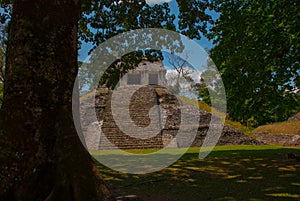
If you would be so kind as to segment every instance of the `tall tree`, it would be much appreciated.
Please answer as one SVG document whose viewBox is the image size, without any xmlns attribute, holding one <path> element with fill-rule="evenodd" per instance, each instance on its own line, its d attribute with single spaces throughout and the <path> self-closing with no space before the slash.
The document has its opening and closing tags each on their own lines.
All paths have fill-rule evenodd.
<svg viewBox="0 0 300 201">
<path fill-rule="evenodd" d="M 300 105 L 299 93 L 295 93 L 300 73 L 299 61 L 300 57 L 299 51 L 300 47 L 299 43 L 300 17 L 299 1 L 293 0 L 289 1 L 279 0 L 270 0 L 268 1 L 256 0 L 251 1 L 243 0 L 241 1 L 215 1 L 216 5 L 215 10 L 220 11 L 220 17 L 213 28 L 211 37 L 215 40 L 216 45 L 211 52 L 211 56 L 222 74 L 222 78 L 226 89 L 227 96 L 228 110 L 231 118 L 241 122 L 250 126 L 255 126 L 269 122 L 286 120 L 288 116 L 298 110 Z"/>
<path fill-rule="evenodd" d="M 41 200 L 54 201 L 63 200 L 68 201 L 109 200 L 113 199 L 100 178 L 90 156 L 81 143 L 74 126 L 72 115 L 72 91 L 77 72 L 77 25 L 80 18 L 80 1 L 74 0 L 57 1 L 47 0 L 24 0 L 20 1 L 14 1 L 11 21 L 9 27 L 6 73 L 4 100 L 0 115 L 0 145 L 1 149 L 0 156 L 1 165 L 0 180 L 0 200 Z"/>
<path fill-rule="evenodd" d="M 9 26 L 8 45 L 6 57 L 4 100 L 0 113 L 0 159 L 1 163 L 0 178 L 0 200 L 36 200 L 57 201 L 113 200 L 98 173 L 89 154 L 80 142 L 73 123 L 72 112 L 72 94 L 73 86 L 77 73 L 77 32 L 79 31 L 81 38 L 87 41 L 91 40 L 97 45 L 116 34 L 138 28 L 160 27 L 174 30 L 173 19 L 166 4 L 150 7 L 143 1 L 96 1 L 60 0 L 56 1 L 46 0 L 14 0 L 12 8 L 12 17 Z M 179 9 L 181 14 L 179 18 L 180 26 L 178 30 L 193 38 L 200 38 L 201 32 L 197 29 L 205 26 L 205 20 L 210 17 L 205 13 L 205 1 L 191 1 L 188 5 L 178 0 Z M 195 19 L 187 15 L 188 11 L 193 11 Z M 78 30 L 78 22 L 83 14 L 83 19 Z M 6 0 L 2 2 L 11 2 Z"/>
</svg>

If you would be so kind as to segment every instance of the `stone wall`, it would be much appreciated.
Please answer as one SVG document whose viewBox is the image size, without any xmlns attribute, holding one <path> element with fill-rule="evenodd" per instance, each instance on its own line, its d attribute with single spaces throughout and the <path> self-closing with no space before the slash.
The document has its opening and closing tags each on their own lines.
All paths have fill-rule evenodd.
<svg viewBox="0 0 300 201">
<path fill-rule="evenodd" d="M 141 85 L 154 84 L 162 86 L 166 86 L 166 70 L 160 60 L 155 62 L 151 62 L 144 60 L 135 68 L 124 75 L 123 75 L 119 82 L 120 86 L 135 85 Z"/>
<path fill-rule="evenodd" d="M 273 144 L 289 146 L 300 146 L 300 135 L 298 134 L 278 134 L 260 133 L 255 133 L 256 139 L 263 142 L 267 144 Z"/>
</svg>

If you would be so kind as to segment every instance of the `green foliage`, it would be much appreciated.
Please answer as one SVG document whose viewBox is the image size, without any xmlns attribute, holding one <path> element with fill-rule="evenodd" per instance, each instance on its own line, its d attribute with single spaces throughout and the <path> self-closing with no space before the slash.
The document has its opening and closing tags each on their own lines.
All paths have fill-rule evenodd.
<svg viewBox="0 0 300 201">
<path fill-rule="evenodd" d="M 148 5 L 145 1 L 118 1 L 116 0 L 112 1 L 106 0 L 101 1 L 92 1 L 89 5 L 84 7 L 83 16 L 80 22 L 80 36 L 87 42 L 91 42 L 97 46 L 101 43 L 114 36 L 121 33 L 135 29 L 142 28 L 166 28 L 174 30 L 175 26 L 173 25 L 173 21 L 175 16 L 170 14 L 170 10 L 167 4 L 156 5 L 152 7 Z"/>
<path fill-rule="evenodd" d="M 198 96 L 199 100 L 200 100 L 211 106 L 211 102 L 209 94 L 209 91 L 205 83 L 204 85 L 203 82 L 204 82 L 202 78 L 201 77 L 200 84 L 196 87 L 200 89 L 199 90 Z"/>
<path fill-rule="evenodd" d="M 3 9 L 1 13 L 0 14 L 0 24 L 4 24 L 9 20 L 11 16 L 10 17 L 11 10 L 12 6 L 11 8 L 11 2 L 12 4 L 11 0 L 2 0 L 0 3 L 0 7 Z"/>
<path fill-rule="evenodd" d="M 82 39 L 86 42 L 91 42 L 96 45 L 97 45 L 118 34 L 128 31 L 141 28 L 162 28 L 179 32 L 186 35 L 191 38 L 201 39 L 201 33 L 205 33 L 208 25 L 212 20 L 211 16 L 206 12 L 208 5 L 207 1 L 195 0 L 190 1 L 187 3 L 183 0 L 177 0 L 178 8 L 179 9 L 178 24 L 175 24 L 175 15 L 171 13 L 171 10 L 168 3 L 166 3 L 151 5 L 147 4 L 145 0 L 121 1 L 115 0 L 89 1 L 83 0 L 83 14 L 80 23 L 80 28 L 79 32 Z"/>
<path fill-rule="evenodd" d="M 211 106 L 213 105 L 216 109 L 218 109 L 222 110 L 223 107 L 226 106 L 226 98 L 223 92 L 222 91 L 224 87 L 220 76 L 218 72 L 217 72 L 213 69 L 208 69 L 201 73 L 201 77 L 200 82 L 197 87 L 199 92 L 198 91 L 198 96 L 199 100 L 200 100 Z M 227 111 L 222 111 L 225 112 Z"/>
<path fill-rule="evenodd" d="M 80 22 L 80 27 L 79 32 L 81 39 L 87 42 L 91 42 L 96 46 L 95 47 L 112 37 L 121 33 L 135 29 L 144 28 L 165 28 L 175 30 L 175 27 L 173 23 L 175 16 L 171 14 L 167 3 L 151 7 L 144 1 L 133 1 L 123 2 L 117 1 L 93 1 L 83 6 L 83 16 Z M 114 63 L 104 72 L 99 83 L 100 87 L 105 84 L 107 87 L 114 88 L 121 76 L 131 69 L 133 69 L 141 62 L 143 55 L 147 55 L 148 61 L 157 60 L 158 58 L 162 59 L 161 53 L 158 51 L 148 50 L 146 51 L 139 51 L 128 54 L 116 59 Z M 99 58 L 99 54 L 91 55 L 91 64 L 88 68 L 96 68 L 103 65 L 97 61 Z M 93 77 L 93 75 L 89 75 L 89 77 Z M 107 50 L 102 50 L 102 53 Z M 99 76 L 95 76 L 96 79 Z"/>
<path fill-rule="evenodd" d="M 216 45 L 211 52 L 211 56 L 222 75 L 227 95 L 228 110 L 231 118 L 249 126 L 255 126 L 267 123 L 267 122 L 282 121 L 286 119 L 300 108 L 300 102 L 299 93 L 295 93 L 295 89 L 299 88 L 299 79 L 300 71 L 299 64 L 300 56 L 299 52 L 300 42 L 300 36 L 299 32 L 300 28 L 299 2 L 295 0 L 288 1 L 280 0 L 276 0 L 267 1 L 257 0 L 249 1 L 243 0 L 241 1 L 217 1 L 216 9 L 221 11 L 220 17 L 216 22 L 212 30 L 211 38 L 213 38 Z"/>
<path fill-rule="evenodd" d="M 228 1 L 218 0 L 214 1 L 196 0 L 187 1 L 181 0 L 176 0 L 178 7 L 178 18 L 173 14 L 168 3 L 148 5 L 145 0 L 140 1 L 136 0 L 130 1 L 109 0 L 93 1 L 82 0 L 82 18 L 79 23 L 79 36 L 82 41 L 91 42 L 95 47 L 110 38 L 124 32 L 141 28 L 160 28 L 177 31 L 193 39 L 201 39 L 201 36 L 206 34 L 208 28 L 212 22 L 212 17 L 208 14 L 208 10 L 215 9 L 216 12 L 220 12 L 220 17 L 211 29 L 210 36 L 214 41 L 216 45 L 211 52 L 211 56 L 219 69 L 226 89 L 228 109 L 231 118 L 249 126 L 256 126 L 269 122 L 285 120 L 291 114 L 300 109 L 299 93 L 294 93 L 295 89 L 300 88 L 299 47 L 300 14 L 298 1 L 273 0 L 267 1 L 258 0 L 248 1 L 244 0 L 238 1 Z M 149 60 L 154 60 L 162 57 L 159 51 L 150 50 L 136 52 L 124 56 L 115 61 L 104 74 L 99 84 L 105 84 L 110 87 L 114 87 L 120 76 L 136 66 L 141 60 L 142 55 L 146 54 Z M 199 86 L 199 97 L 210 105 L 209 93 L 217 91 L 202 82 Z M 0 3 L 4 11 L 0 16 L 1 23 L 5 25 L 10 17 L 11 8 L 9 0 L 5 0 Z M 92 77 L 84 70 L 84 64 L 79 73 L 83 76 Z M 212 72 L 204 72 L 209 74 Z"/>
<path fill-rule="evenodd" d="M 181 0 L 176 0 L 179 9 L 177 21 L 175 15 L 172 13 L 168 3 L 155 4 L 151 5 L 147 4 L 145 0 L 122 1 L 116 0 L 110 0 L 92 1 L 82 0 L 82 17 L 79 23 L 79 46 L 81 42 L 80 41 L 91 42 L 94 46 L 92 50 L 108 39 L 121 33 L 137 29 L 146 28 L 161 28 L 176 31 L 185 35 L 193 39 L 201 39 L 202 35 L 206 32 L 208 24 L 212 22 L 211 17 L 207 12 L 208 2 L 203 0 L 193 0 L 188 2 Z M 113 88 L 118 80 L 120 75 L 137 66 L 143 55 L 146 55 L 147 59 L 151 61 L 152 60 L 163 59 L 161 52 L 152 50 L 149 51 L 137 52 L 127 55 L 114 62 L 104 74 L 103 78 L 99 84 L 101 85 L 105 84 L 110 87 Z M 10 5 L 11 1 L 7 0 L 1 2 L 1 7 L 5 8 L 5 13 L 0 16 L 4 23 L 10 18 Z M 86 76 L 87 74 L 86 69 L 80 69 L 79 74 Z M 95 58 L 91 57 L 91 61 Z M 93 61 L 95 65 L 97 64 Z"/>
<path fill-rule="evenodd" d="M 209 7 L 208 1 L 194 0 L 188 0 L 190 1 L 182 0 L 176 0 L 179 10 L 179 14 L 178 19 L 179 17 L 178 27 L 179 27 L 178 31 L 184 35 L 192 39 L 196 39 L 200 40 L 201 38 L 201 34 L 206 34 L 208 25 L 212 22 L 212 18 L 211 17 L 207 12 L 207 11 Z"/>
<path fill-rule="evenodd" d="M 194 0 L 187 4 L 185 1 L 177 0 L 179 10 L 178 23 L 176 25 L 175 15 L 171 13 L 171 10 L 168 3 L 166 3 L 151 5 L 147 4 L 145 0 L 121 1 L 113 0 L 115 1 L 102 0 L 104 1 L 83 1 L 83 13 L 82 18 L 79 24 L 79 33 L 80 37 L 83 41 L 93 43 L 94 48 L 103 42 L 114 36 L 127 31 L 144 28 L 161 28 L 180 32 L 192 38 L 200 39 L 202 34 L 206 31 L 207 25 L 212 18 L 205 12 L 207 7 L 207 1 L 202 1 Z M 101 85 L 105 84 L 109 87 L 113 88 L 115 86 L 121 75 L 125 74 L 128 70 L 135 68 L 141 60 L 143 55 L 146 55 L 147 59 L 151 61 L 159 59 L 163 59 L 161 51 L 148 50 L 146 51 L 139 51 L 124 56 L 114 62 L 104 74 L 99 84 Z M 98 67 L 100 64 L 93 61 Z M 98 59 L 91 57 L 92 61 Z"/>
</svg>

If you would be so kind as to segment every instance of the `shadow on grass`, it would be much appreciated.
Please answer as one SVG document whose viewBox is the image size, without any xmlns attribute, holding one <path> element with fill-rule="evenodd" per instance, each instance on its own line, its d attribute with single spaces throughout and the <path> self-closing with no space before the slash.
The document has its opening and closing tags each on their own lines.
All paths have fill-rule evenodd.
<svg viewBox="0 0 300 201">
<path fill-rule="evenodd" d="M 113 189 L 116 193 L 123 194 L 134 194 L 140 196 L 146 201 L 188 201 L 211 200 L 295 200 L 300 199 L 300 162 L 286 158 L 286 154 L 290 151 L 300 155 L 300 148 L 253 146 L 249 147 L 245 146 L 225 146 L 223 147 L 217 147 L 207 158 L 200 160 L 198 157 L 198 149 L 192 149 L 185 154 L 182 158 L 172 165 L 160 171 L 148 174 L 140 175 L 125 174 L 110 169 L 98 163 L 99 170 L 105 180 Z M 113 160 L 114 154 L 108 154 L 104 157 L 109 157 Z"/>
</svg>

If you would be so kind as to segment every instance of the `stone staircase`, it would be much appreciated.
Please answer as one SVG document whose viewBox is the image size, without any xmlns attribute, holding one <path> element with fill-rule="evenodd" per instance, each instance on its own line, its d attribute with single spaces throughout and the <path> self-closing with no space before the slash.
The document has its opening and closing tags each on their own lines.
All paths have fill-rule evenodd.
<svg viewBox="0 0 300 201">
<path fill-rule="evenodd" d="M 162 119 L 160 107 L 153 108 L 153 106 L 159 104 L 157 95 L 154 87 L 149 86 L 145 86 L 141 88 L 133 85 L 134 86 L 125 86 L 113 91 L 113 93 L 109 94 L 107 102 L 108 103 L 104 111 L 102 130 L 102 133 L 104 137 L 100 138 L 99 149 L 111 149 L 115 147 L 122 149 L 142 149 L 157 148 L 159 149 L 163 147 L 162 134 Z M 151 121 L 150 119 L 152 115 L 152 119 L 157 121 Z M 153 112 L 149 115 L 150 110 Z"/>
</svg>

